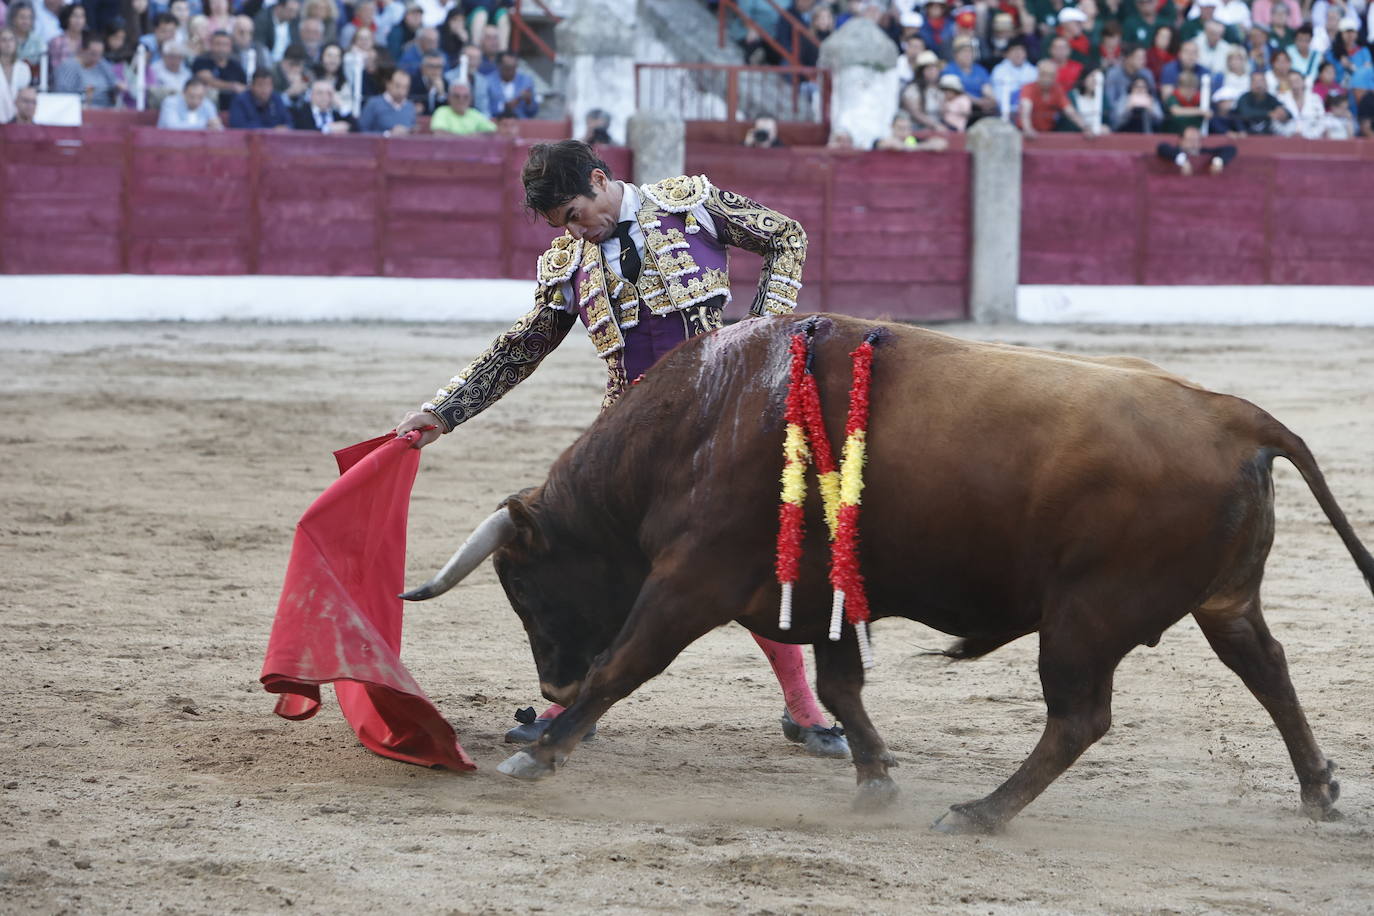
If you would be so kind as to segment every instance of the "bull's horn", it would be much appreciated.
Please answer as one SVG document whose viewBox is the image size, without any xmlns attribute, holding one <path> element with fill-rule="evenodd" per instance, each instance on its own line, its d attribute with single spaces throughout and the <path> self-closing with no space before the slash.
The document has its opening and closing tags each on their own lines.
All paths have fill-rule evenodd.
<svg viewBox="0 0 1374 916">
<path fill-rule="evenodd" d="M 500 547 L 509 542 L 515 534 L 515 525 L 508 510 L 503 506 L 483 521 L 463 543 L 441 570 L 429 581 L 419 587 L 403 593 L 398 597 L 412 601 L 425 600 L 442 594 L 465 578 Z"/>
</svg>

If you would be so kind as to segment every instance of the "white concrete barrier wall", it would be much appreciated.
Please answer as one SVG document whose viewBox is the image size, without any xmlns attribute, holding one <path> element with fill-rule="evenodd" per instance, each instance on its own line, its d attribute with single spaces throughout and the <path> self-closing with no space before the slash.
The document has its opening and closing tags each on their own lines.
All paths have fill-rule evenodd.
<svg viewBox="0 0 1374 916">
<path fill-rule="evenodd" d="M 0 276 L 0 322 L 184 321 L 509 321 L 531 307 L 533 281 L 253 276 L 210 277 L 125 275 L 112 276 L 71 275 L 67 276 Z M 1308 324 L 1374 326 L 1374 287 L 1258 286 L 1069 286 L 1021 285 L 1017 293 L 1017 317 L 1031 323 L 1105 323 Z"/>
<path fill-rule="evenodd" d="M 1302 324 L 1374 326 L 1374 287 L 1336 286 L 1124 286 L 1020 285 L 1017 294 L 1017 316 L 1022 321 L 1036 323 L 1116 323 L 1139 324 L 1190 323 L 1209 324 Z"/>
<path fill-rule="evenodd" d="M 158 321 L 333 321 L 362 320 L 393 321 L 508 321 L 526 312 L 532 304 L 534 281 L 498 280 L 399 279 L 366 277 L 211 276 L 81 275 L 0 276 L 0 322 Z"/>
</svg>

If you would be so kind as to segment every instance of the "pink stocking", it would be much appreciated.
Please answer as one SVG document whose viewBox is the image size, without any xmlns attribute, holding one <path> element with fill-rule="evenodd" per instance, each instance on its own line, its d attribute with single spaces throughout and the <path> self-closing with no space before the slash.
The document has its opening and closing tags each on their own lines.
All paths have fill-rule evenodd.
<svg viewBox="0 0 1374 916">
<path fill-rule="evenodd" d="M 786 705 L 794 721 L 803 728 L 815 725 L 826 727 L 827 721 L 818 704 L 807 680 L 802 646 L 777 642 L 752 634 L 769 661 L 783 692 Z"/>
<path fill-rule="evenodd" d="M 565 707 L 558 704 L 551 704 L 547 709 L 538 716 L 538 719 L 555 719 L 565 711 Z"/>
</svg>

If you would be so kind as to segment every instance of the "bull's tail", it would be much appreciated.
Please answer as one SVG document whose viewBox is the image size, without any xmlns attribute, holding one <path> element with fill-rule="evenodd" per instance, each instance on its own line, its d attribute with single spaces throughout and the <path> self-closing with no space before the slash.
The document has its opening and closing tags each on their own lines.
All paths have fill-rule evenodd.
<svg viewBox="0 0 1374 916">
<path fill-rule="evenodd" d="M 1374 559 L 1356 534 L 1331 492 L 1315 459 L 1303 440 L 1276 420 L 1268 416 L 1261 430 L 1261 442 L 1276 454 L 1286 458 L 1298 469 L 1325 515 L 1344 543 L 1370 588 L 1374 593 Z"/>
</svg>

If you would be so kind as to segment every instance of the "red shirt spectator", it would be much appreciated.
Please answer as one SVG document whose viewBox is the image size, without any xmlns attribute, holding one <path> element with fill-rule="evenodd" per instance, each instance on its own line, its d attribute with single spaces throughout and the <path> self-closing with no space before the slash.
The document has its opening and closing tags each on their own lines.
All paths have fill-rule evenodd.
<svg viewBox="0 0 1374 916">
<path fill-rule="evenodd" d="M 1021 89 L 1020 100 L 1024 122 L 1025 111 L 1029 108 L 1030 118 L 1030 126 L 1033 132 L 1049 132 L 1054 130 L 1060 113 L 1071 108 L 1068 95 L 1056 76 L 1053 61 L 1043 59 L 1038 66 L 1037 80 L 1027 84 Z"/>
<path fill-rule="evenodd" d="M 1083 71 L 1082 64 L 1070 58 L 1072 49 L 1068 40 L 1063 35 L 1056 35 L 1051 41 L 1049 53 L 1049 57 L 1057 66 L 1057 81 L 1065 92 L 1072 91 Z"/>
</svg>

